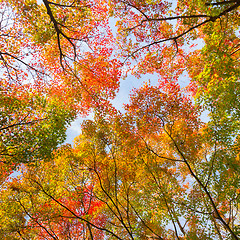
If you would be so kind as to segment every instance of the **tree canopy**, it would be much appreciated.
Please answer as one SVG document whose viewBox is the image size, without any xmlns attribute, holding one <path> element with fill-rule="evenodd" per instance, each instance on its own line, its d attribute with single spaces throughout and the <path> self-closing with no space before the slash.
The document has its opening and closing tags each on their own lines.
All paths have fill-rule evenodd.
<svg viewBox="0 0 240 240">
<path fill-rule="evenodd" d="M 208 240 L 240 239 L 240 98 L 240 15 L 240 1 L 180 0 L 176 1 L 148 0 L 0 0 L 0 108 L 0 237 L 5 240 L 20 239 L 88 240 L 119 239 L 125 240 L 144 239 Z M 122 81 L 127 81 L 130 75 L 145 81 L 141 87 L 133 89 L 122 110 L 117 109 L 112 102 L 118 92 Z M 66 130 L 74 119 L 80 116 L 87 116 L 92 111 L 93 119 L 84 120 L 81 126 L 81 134 L 75 138 L 73 145 L 65 144 Z M 159 81 L 154 85 L 149 82 L 149 76 Z M 181 83 L 183 78 L 188 83 L 183 87 Z"/>
</svg>

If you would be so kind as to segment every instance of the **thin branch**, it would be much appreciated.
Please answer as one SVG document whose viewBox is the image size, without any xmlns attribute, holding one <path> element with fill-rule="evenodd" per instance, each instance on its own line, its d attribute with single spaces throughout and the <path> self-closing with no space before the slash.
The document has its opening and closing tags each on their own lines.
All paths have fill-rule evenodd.
<svg viewBox="0 0 240 240">
<path fill-rule="evenodd" d="M 148 229 L 155 235 L 160 239 L 158 240 L 165 240 L 160 236 L 151 228 L 147 225 L 143 219 L 138 213 L 134 206 L 129 202 L 130 205 L 133 210 L 137 216 L 146 228 Z"/>
<path fill-rule="evenodd" d="M 203 183 L 201 181 L 193 171 L 189 163 L 185 157 L 183 153 L 178 146 L 176 142 L 170 134 L 164 129 L 167 134 L 172 141 L 177 150 L 177 151 L 180 155 L 184 161 L 184 162 L 189 170 L 189 171 L 192 176 L 197 182 L 202 189 L 203 189 L 207 196 L 210 201 L 210 203 L 213 209 L 216 216 L 227 230 L 235 240 L 239 240 L 239 239 L 230 227 L 224 220 L 221 216 L 213 199 L 210 193 Z"/>
<path fill-rule="evenodd" d="M 74 216 L 79 219 L 87 223 L 97 229 L 100 230 L 104 231 L 112 235 L 118 239 L 121 240 L 123 240 L 119 237 L 113 232 L 105 228 L 99 227 L 96 225 L 92 223 L 86 219 L 80 216 L 79 216 L 74 212 L 66 206 L 60 202 L 47 192 L 46 191 L 41 184 L 37 182 L 38 181 L 32 179 L 32 181 L 33 181 L 41 188 L 42 192 L 50 198 L 59 205 L 65 209 L 69 212 Z"/>
<path fill-rule="evenodd" d="M 0 128 L 0 131 L 8 129 L 13 127 L 25 125 L 30 125 L 36 123 L 36 122 L 45 120 L 48 118 L 42 118 L 44 119 L 39 119 L 27 122 L 23 122 L 22 124 L 22 122 L 10 125 L 6 127 Z"/>
<path fill-rule="evenodd" d="M 99 174 L 96 169 L 94 169 L 95 173 L 96 173 L 99 180 L 100 186 L 102 190 L 106 195 L 112 203 L 116 209 L 119 215 L 119 216 L 113 211 L 111 207 L 109 207 L 108 203 L 106 203 L 109 208 L 114 214 L 121 223 L 123 226 L 127 231 L 132 240 L 134 239 L 130 231 L 129 230 L 129 229 L 124 222 L 122 215 L 117 204 L 118 203 L 115 203 L 111 196 L 110 196 L 104 188 L 102 182 L 101 178 Z"/>
<path fill-rule="evenodd" d="M 239 51 L 240 49 L 239 45 L 240 47 L 240 43 L 238 44 L 233 48 L 237 48 L 237 49 L 233 51 L 230 55 L 232 55 Z"/>
<path fill-rule="evenodd" d="M 34 220 L 37 224 L 47 232 L 47 234 L 55 240 L 59 239 L 57 238 L 48 231 L 46 227 L 45 227 L 41 224 L 39 223 L 37 219 L 30 215 L 23 204 L 22 204 L 20 200 L 17 201 L 23 209 L 25 213 L 26 213 L 29 218 L 30 216 L 30 219 Z"/>
<path fill-rule="evenodd" d="M 120 0 L 121 2 L 135 9 L 141 13 L 146 19 L 149 19 L 147 15 L 141 10 L 134 5 L 128 2 L 127 2 Z"/>
<path fill-rule="evenodd" d="M 6 52 L 1 52 L 0 50 L 0 55 L 2 60 L 6 62 L 6 61 L 3 57 L 3 55 L 6 55 L 18 61 L 26 66 L 31 69 L 38 73 L 43 74 L 41 75 L 45 75 L 49 76 L 45 73 L 40 71 L 28 64 L 17 57 L 13 56 L 13 55 Z"/>
<path fill-rule="evenodd" d="M 174 41 L 174 42 L 185 35 L 193 30 L 198 28 L 203 25 L 204 25 L 209 22 L 214 22 L 219 18 L 237 8 L 240 6 L 240 1 L 238 2 L 232 6 L 226 9 L 217 16 L 213 16 L 201 15 L 198 16 L 206 17 L 210 18 L 196 25 L 189 28 L 189 29 L 178 35 L 177 36 L 159 40 L 160 41 L 155 41 L 151 43 L 141 47 L 136 50 L 130 54 L 124 62 L 126 62 L 128 58 L 132 57 L 138 52 L 146 48 L 148 48 L 154 45 L 162 43 L 169 41 Z M 181 18 L 189 18 L 189 16 L 175 16 L 177 17 L 164 18 L 161 20 L 171 20 L 171 18 L 176 18 L 174 19 Z M 194 17 L 197 16 L 196 14 Z M 146 21 L 145 19 L 144 21 Z"/>
<path fill-rule="evenodd" d="M 143 137 L 140 136 L 140 137 L 144 143 L 146 147 L 147 150 L 151 152 L 159 158 L 162 158 L 163 159 L 172 161 L 177 162 L 185 162 L 183 160 L 179 159 L 175 159 L 167 157 L 162 156 L 157 153 L 152 149 L 148 146 L 147 142 L 145 141 Z"/>
<path fill-rule="evenodd" d="M 49 4 L 52 5 L 65 8 L 82 8 L 89 7 L 92 5 L 87 5 L 83 6 L 73 5 L 78 1 L 74 1 L 69 5 L 62 4 L 48 1 Z"/>
<path fill-rule="evenodd" d="M 205 3 L 206 6 L 210 6 L 223 5 L 232 3 L 236 3 L 238 1 L 234 0 L 229 0 L 231 1 L 225 1 L 213 3 Z"/>
<path fill-rule="evenodd" d="M 205 187 L 207 187 L 208 183 L 209 183 L 211 175 L 212 175 L 213 168 L 216 157 L 216 142 L 215 140 L 214 152 L 212 160 L 212 162 L 209 172 L 207 180 L 205 184 Z"/>
<path fill-rule="evenodd" d="M 62 32 L 62 30 L 58 27 L 59 23 L 58 23 L 53 15 L 52 11 L 49 4 L 50 4 L 47 0 L 43 0 L 43 2 L 47 10 L 47 14 L 48 14 L 51 20 L 52 21 L 57 34 L 58 43 L 58 47 L 60 52 L 60 62 L 64 70 L 64 68 L 62 64 L 62 59 L 64 56 L 63 52 L 62 51 L 61 46 L 60 35 L 61 35 L 72 45 L 74 52 L 74 59 L 75 59 L 77 54 L 76 53 L 76 47 L 70 38 Z"/>
</svg>

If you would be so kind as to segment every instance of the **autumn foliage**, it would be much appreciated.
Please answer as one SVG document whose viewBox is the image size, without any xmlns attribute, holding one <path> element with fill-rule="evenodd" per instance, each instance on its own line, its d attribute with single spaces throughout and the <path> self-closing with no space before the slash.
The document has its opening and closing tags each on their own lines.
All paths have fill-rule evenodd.
<svg viewBox="0 0 240 240">
<path fill-rule="evenodd" d="M 239 213 L 240 193 L 240 140 L 239 133 L 240 106 L 239 63 L 240 45 L 239 33 L 240 18 L 240 0 L 221 1 L 193 0 L 164 1 L 158 0 L 40 0 L 0 0 L 0 136 L 0 238 L 4 240 L 21 239 L 52 239 L 57 240 L 72 239 L 88 239 L 95 240 L 116 239 L 205 240 L 240 239 L 240 217 Z M 123 81 L 131 80 L 144 82 L 140 87 L 132 89 L 130 95 L 123 99 L 123 107 L 120 111 L 113 103 Z M 86 117 L 90 113 L 94 116 L 81 123 L 81 132 L 72 145 L 64 144 L 67 129 L 77 117 Z"/>
</svg>

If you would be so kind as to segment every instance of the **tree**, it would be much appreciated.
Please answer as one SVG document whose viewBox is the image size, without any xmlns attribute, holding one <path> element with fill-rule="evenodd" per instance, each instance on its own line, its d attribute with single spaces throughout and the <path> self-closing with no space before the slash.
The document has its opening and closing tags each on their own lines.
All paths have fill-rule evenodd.
<svg viewBox="0 0 240 240">
<path fill-rule="evenodd" d="M 104 227 L 104 215 L 100 214 L 96 216 L 96 211 L 101 207 L 101 203 L 91 195 L 92 187 L 89 183 L 83 172 L 78 170 L 74 165 L 74 161 L 71 159 L 72 155 L 69 146 L 65 146 L 58 150 L 54 155 L 54 160 L 47 162 L 40 162 L 37 167 L 30 167 L 23 170 L 22 179 L 16 180 L 6 183 L 9 186 L 3 185 L 8 190 L 2 191 L 1 198 L 2 204 L 1 213 L 3 217 L 1 223 L 1 229 L 0 233 L 2 238 L 11 239 L 19 237 L 25 239 L 59 239 L 71 238 L 69 239 L 85 238 L 92 235 L 101 238 L 102 234 L 99 230 L 92 229 L 91 225 L 98 224 Z M 13 211 L 7 214 L 10 207 Z"/>
<path fill-rule="evenodd" d="M 61 234 L 70 234 L 74 240 L 76 225 L 77 232 L 84 239 L 82 231 L 84 223 L 89 224 L 91 228 L 92 239 L 113 239 L 147 239 L 151 237 L 158 239 L 229 239 L 238 239 L 238 215 L 239 193 L 238 164 L 226 167 L 225 160 L 219 153 L 220 144 L 213 145 L 207 141 L 205 129 L 208 125 L 201 123 L 199 118 L 200 114 L 199 108 L 194 106 L 190 99 L 185 96 L 177 85 L 166 86 L 165 93 L 161 88 L 145 85 L 132 95 L 130 104 L 126 108 L 126 114 L 115 113 L 108 116 L 97 113 L 94 121 L 89 120 L 83 123 L 83 133 L 75 141 L 74 150 L 69 146 L 61 149 L 55 155 L 55 160 L 26 170 L 21 181 L 8 183 L 12 201 L 1 200 L 6 204 L 20 204 L 19 211 L 27 215 L 31 218 L 25 226 L 17 229 L 21 235 L 34 231 L 34 237 L 64 238 Z M 89 207 L 88 215 L 83 214 L 82 208 L 86 203 Z M 15 223 L 20 214 L 16 214 Z M 41 229 L 38 233 L 33 229 Z M 89 214 L 93 208 L 93 215 Z M 63 230 L 63 222 L 66 230 Z M 87 200 L 90 196 L 91 201 Z"/>
<path fill-rule="evenodd" d="M 120 63 L 113 57 L 113 37 L 107 24 L 107 3 L 102 1 L 65 3 L 45 1 L 41 3 L 34 1 L 3 1 L 1 3 L 1 28 L 0 37 L 2 43 L 0 47 L 1 87 L 1 148 L 1 162 L 5 164 L 15 164 L 15 168 L 19 164 L 27 162 L 33 162 L 42 158 L 49 159 L 52 151 L 65 140 L 65 131 L 70 122 L 79 114 L 86 114 L 90 108 L 108 105 L 108 99 L 114 97 L 119 85 L 120 69 Z"/>
<path fill-rule="evenodd" d="M 16 82 L 20 84 L 27 82 L 34 82 L 37 86 L 35 87 L 50 88 L 55 94 L 64 95 L 71 100 L 73 98 L 80 111 L 86 113 L 90 107 L 101 105 L 101 102 L 105 103 L 106 100 L 113 97 L 119 85 L 120 70 L 121 64 L 114 56 L 114 38 L 108 26 L 108 14 L 109 10 L 107 1 L 75 1 L 53 2 L 45 0 L 43 2 L 31 1 L 6 1 L 2 0 L 2 24 L 3 26 L 1 35 L 2 41 L 8 43 L 2 45 L 0 50 L 1 60 L 1 65 L 3 72 L 6 77 L 5 82 L 7 86 L 12 83 Z"/>
<path fill-rule="evenodd" d="M 186 71 L 191 80 L 189 87 L 195 97 L 203 103 L 205 108 L 210 111 L 210 116 L 214 123 L 212 127 L 215 131 L 223 126 L 222 134 L 218 130 L 218 135 L 222 137 L 224 141 L 231 141 L 239 128 L 238 123 L 233 119 L 238 119 L 239 105 L 238 107 L 239 71 L 238 63 L 239 55 L 239 1 L 219 1 L 215 2 L 207 1 L 187 1 L 177 1 L 176 6 L 172 6 L 172 2 L 152 1 L 118 1 L 115 2 L 114 12 L 115 16 L 119 18 L 118 31 L 123 56 L 136 59 L 136 66 L 134 66 L 134 72 L 138 75 L 148 73 L 157 73 L 160 77 L 160 81 L 178 81 L 179 75 Z M 204 43 L 202 50 L 193 50 L 194 43 L 198 48 Z M 217 122 L 222 122 L 221 127 Z"/>
<path fill-rule="evenodd" d="M 1 159 L 0 232 L 1 239 L 190 239 L 240 239 L 239 198 L 240 190 L 239 169 L 239 16 L 240 0 L 210 2 L 205 0 L 168 2 L 158 1 L 125 0 L 103 1 L 99 0 L 79 1 L 9 1 L 1 0 L 1 39 L 4 44 L 0 45 L 1 65 L 1 135 Z M 118 90 L 122 67 L 126 74 L 131 73 L 140 78 L 152 73 L 159 80 L 156 86 L 145 83 L 138 89 L 134 89 L 124 111 L 120 112 L 110 102 Z M 94 120 L 83 121 L 81 135 L 75 139 L 75 146 L 60 145 L 64 139 L 66 126 L 79 114 L 87 114 L 90 110 L 94 110 Z M 190 82 L 183 90 L 179 85 L 182 75 L 187 74 Z M 201 120 L 202 113 L 207 110 L 210 118 L 205 122 Z M 18 167 L 19 177 L 8 177 Z M 116 21 L 116 30 L 110 25 L 110 20 Z"/>
<path fill-rule="evenodd" d="M 15 93 L 13 92 L 6 92 L 2 93 L 1 102 L 1 133 L 2 137 L 1 148 L 1 161 L 5 163 L 16 163 L 33 162 L 37 159 L 39 160 L 42 158 L 47 159 L 55 147 L 63 142 L 65 135 L 65 127 L 74 117 L 74 112 L 66 106 L 62 106 L 58 102 L 58 98 L 51 97 L 46 97 L 41 93 L 39 93 L 30 88 L 26 92 L 26 84 L 22 91 L 19 86 Z"/>
</svg>

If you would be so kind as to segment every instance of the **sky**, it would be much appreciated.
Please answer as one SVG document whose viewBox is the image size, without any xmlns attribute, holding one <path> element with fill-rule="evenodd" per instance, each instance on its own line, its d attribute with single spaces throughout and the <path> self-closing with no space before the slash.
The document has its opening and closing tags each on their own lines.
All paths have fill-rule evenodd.
<svg viewBox="0 0 240 240">
<path fill-rule="evenodd" d="M 133 76 L 129 76 L 125 79 L 120 81 L 120 86 L 119 91 L 116 96 L 114 100 L 112 102 L 114 107 L 118 110 L 123 110 L 123 105 L 129 103 L 130 98 L 130 94 L 133 88 L 138 88 L 145 82 L 150 80 L 150 84 L 154 85 L 157 84 L 157 77 L 153 75 L 148 74 L 141 78 L 142 79 L 137 79 L 137 78 Z M 67 138 L 65 142 L 66 143 L 74 144 L 73 143 L 73 139 L 78 136 L 81 132 L 81 124 L 84 119 L 93 119 L 93 114 L 88 114 L 90 115 L 84 118 L 80 117 L 75 120 L 67 130 Z"/>
<path fill-rule="evenodd" d="M 144 82 L 148 82 L 152 85 L 156 85 L 158 81 L 158 78 L 156 74 L 146 74 L 141 78 L 139 79 L 131 75 L 127 77 L 127 78 L 123 80 L 122 78 L 120 81 L 120 87 L 115 99 L 112 102 L 114 107 L 118 110 L 123 110 L 123 106 L 124 104 L 128 104 L 130 99 L 130 94 L 133 88 L 138 88 L 143 85 Z M 82 123 L 84 119 L 93 119 L 93 114 L 88 114 L 90 115 L 84 118 L 80 117 L 79 117 L 74 121 L 73 121 L 71 125 L 67 130 L 67 137 L 65 143 L 73 144 L 73 142 L 74 138 L 78 136 L 81 132 L 81 123 Z M 183 73 L 179 78 L 179 83 L 181 88 L 182 88 L 186 87 L 189 83 L 190 82 L 189 78 L 186 73 Z M 115 18 L 110 18 L 109 26 L 111 27 L 113 35 L 116 37 L 116 25 L 117 19 Z M 192 41 L 191 44 L 195 44 L 195 46 L 190 50 L 192 51 L 196 49 L 200 49 L 203 47 L 204 43 L 199 40 L 195 41 Z M 207 112 L 205 111 L 202 115 L 202 119 L 205 123 L 206 122 L 208 121 Z M 175 7 L 174 3 L 173 5 L 173 9 Z M 172 20 L 171 23 L 175 23 Z"/>
<path fill-rule="evenodd" d="M 133 88 L 138 88 L 143 85 L 144 82 L 150 82 L 151 85 L 156 85 L 158 81 L 158 77 L 155 75 L 147 74 L 145 75 L 139 79 L 133 76 L 129 76 L 125 79 L 120 81 L 120 87 L 115 99 L 112 101 L 113 105 L 116 109 L 121 111 L 123 110 L 123 106 L 124 104 L 128 104 L 130 99 L 130 94 Z M 67 130 L 67 138 L 65 142 L 66 143 L 73 144 L 73 142 L 74 138 L 78 136 L 81 132 L 81 124 L 84 120 L 89 119 L 93 119 L 93 115 L 92 113 L 88 115 L 90 116 L 84 117 L 86 118 L 79 117 L 74 121 L 73 121 L 71 125 Z M 183 75 L 179 77 L 179 83 L 181 87 L 182 88 L 183 88 L 188 85 L 189 81 L 188 75 L 187 77 L 185 73 Z M 203 113 L 204 119 L 206 119 L 207 115 L 207 113 Z"/>
</svg>

